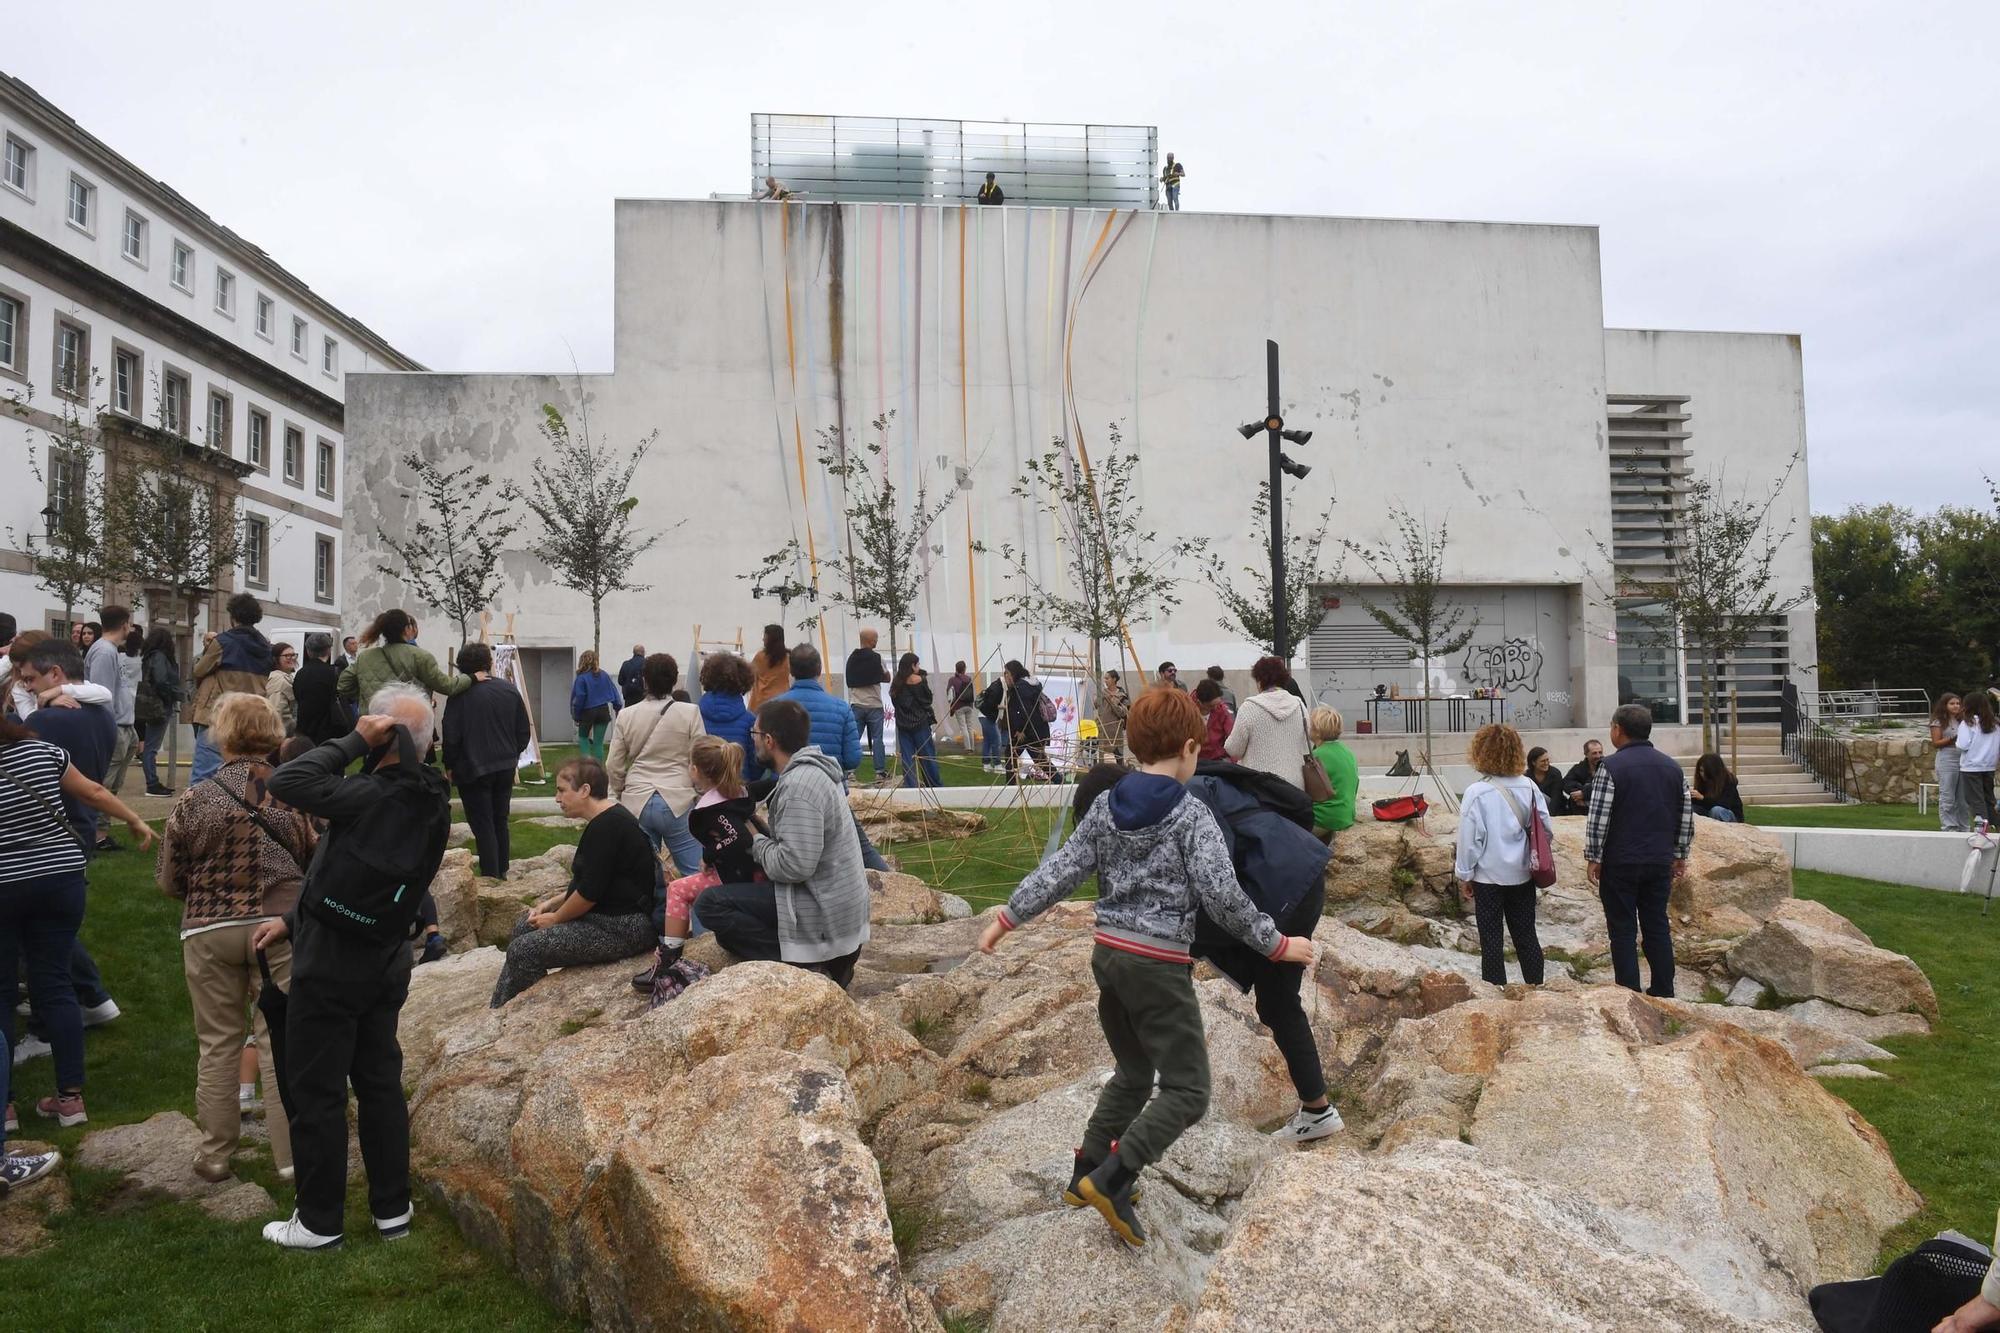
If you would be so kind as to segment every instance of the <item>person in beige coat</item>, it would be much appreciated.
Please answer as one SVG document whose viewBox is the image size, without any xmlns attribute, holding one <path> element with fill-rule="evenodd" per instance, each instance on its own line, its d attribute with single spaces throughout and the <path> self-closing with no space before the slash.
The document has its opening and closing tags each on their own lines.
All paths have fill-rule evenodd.
<svg viewBox="0 0 2000 1333">
<path fill-rule="evenodd" d="M 289 644 L 276 645 L 276 661 L 265 687 L 266 697 L 278 714 L 285 735 L 289 736 L 297 730 L 297 708 L 293 682 L 299 663 L 297 650 Z"/>
<path fill-rule="evenodd" d="M 688 829 L 686 816 L 696 797 L 690 770 L 693 742 L 707 733 L 697 706 L 671 699 L 679 679 L 678 663 L 670 654 L 658 653 L 646 657 L 643 672 L 646 699 L 620 711 L 613 724 L 606 763 L 611 796 L 638 818 L 658 854 L 664 847 L 682 876 L 699 872 L 702 862 L 701 846 Z M 663 894 L 667 877 L 662 873 L 657 889 Z"/>
<path fill-rule="evenodd" d="M 1275 656 L 1265 656 L 1253 664 L 1252 675 L 1260 691 L 1244 701 L 1224 746 L 1225 755 L 1241 764 L 1297 784 L 1301 781 L 1302 758 L 1311 748 L 1303 702 L 1285 688 L 1291 677 L 1287 666 Z"/>
</svg>

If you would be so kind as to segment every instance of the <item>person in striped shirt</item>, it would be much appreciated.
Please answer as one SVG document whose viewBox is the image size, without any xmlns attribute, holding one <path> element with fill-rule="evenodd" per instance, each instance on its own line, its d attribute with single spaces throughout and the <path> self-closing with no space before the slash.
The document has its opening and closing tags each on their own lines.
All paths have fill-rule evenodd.
<svg viewBox="0 0 2000 1333">
<path fill-rule="evenodd" d="M 1309 966 L 1314 952 L 1310 938 L 1284 936 L 1239 885 L 1221 830 L 1206 805 L 1185 789 L 1196 768 L 1205 722 L 1186 691 L 1154 688 L 1131 705 L 1125 744 L 1140 767 L 1093 803 L 1066 844 L 1024 880 L 982 935 L 979 947 L 990 954 L 1008 932 L 1045 911 L 1095 875 L 1099 886 L 1092 971 L 1100 992 L 1099 1017 L 1116 1065 L 1087 1126 L 1064 1201 L 1096 1208 L 1127 1246 L 1144 1245 L 1144 1232 L 1133 1209 L 1135 1179 L 1206 1112 L 1211 1088 L 1204 1029 L 1190 971 L 1197 905 L 1225 931 L 1274 961 Z"/>
</svg>

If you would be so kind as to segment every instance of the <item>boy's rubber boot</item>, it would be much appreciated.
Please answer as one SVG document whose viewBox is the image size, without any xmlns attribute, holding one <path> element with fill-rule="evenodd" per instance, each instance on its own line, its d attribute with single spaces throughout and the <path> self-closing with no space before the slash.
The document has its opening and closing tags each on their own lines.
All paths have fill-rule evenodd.
<svg viewBox="0 0 2000 1333">
<path fill-rule="evenodd" d="M 1115 1234 L 1131 1248 L 1143 1247 L 1146 1238 L 1132 1205 L 1131 1188 L 1137 1176 L 1125 1168 L 1120 1157 L 1114 1154 L 1078 1182 L 1078 1193 L 1103 1216 Z"/>
<path fill-rule="evenodd" d="M 1081 1147 L 1073 1150 L 1074 1159 L 1071 1180 L 1061 1195 L 1062 1201 L 1069 1206 L 1079 1208 L 1091 1205 L 1079 1192 L 1079 1182 L 1099 1165 L 1099 1160 L 1086 1158 Z M 1131 1197 L 1134 1204 L 1142 1198 L 1142 1189 L 1135 1179 L 1131 1189 Z M 1117 1141 L 1113 1140 L 1111 1147 L 1112 1154 L 1117 1153 Z"/>
</svg>

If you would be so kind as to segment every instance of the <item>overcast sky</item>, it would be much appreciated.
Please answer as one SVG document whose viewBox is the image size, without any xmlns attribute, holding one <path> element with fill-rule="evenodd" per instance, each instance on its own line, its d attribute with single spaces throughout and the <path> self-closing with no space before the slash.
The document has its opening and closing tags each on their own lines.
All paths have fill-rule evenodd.
<svg viewBox="0 0 2000 1333">
<path fill-rule="evenodd" d="M 1804 338 L 1813 508 L 1820 513 L 1882 498 L 1923 508 L 1985 500 L 1981 469 L 2000 475 L 1994 367 L 2000 356 L 2000 4 L 1555 2 L 1196 4 L 1009 1 L 1005 4 L 543 3 L 158 4 L 100 0 L 90 5 L 10 5 L 0 67 L 25 79 L 98 136 L 268 251 L 330 299 L 431 368 L 487 371 L 609 367 L 614 197 L 693 197 L 748 188 L 748 115 L 757 110 L 1152 124 L 1193 169 L 1183 203 L 1192 209 L 1593 223 L 1601 227 L 1606 323 L 1617 326 L 1799 332 Z"/>
</svg>

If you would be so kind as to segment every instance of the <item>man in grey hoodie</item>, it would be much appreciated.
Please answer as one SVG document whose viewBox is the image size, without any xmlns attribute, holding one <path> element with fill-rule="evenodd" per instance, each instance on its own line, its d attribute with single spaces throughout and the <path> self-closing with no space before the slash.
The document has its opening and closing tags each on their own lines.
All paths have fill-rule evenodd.
<svg viewBox="0 0 2000 1333">
<path fill-rule="evenodd" d="M 717 886 L 704 892 L 697 901 L 700 918 L 729 952 L 745 960 L 776 960 L 825 974 L 844 988 L 850 984 L 860 949 L 869 937 L 870 891 L 863 864 L 860 840 L 843 790 L 840 764 L 811 743 L 811 718 L 799 703 L 781 699 L 765 703 L 750 734 L 761 759 L 780 774 L 768 802 L 770 834 L 754 838 L 750 854 L 768 878 L 765 882 Z"/>
</svg>

